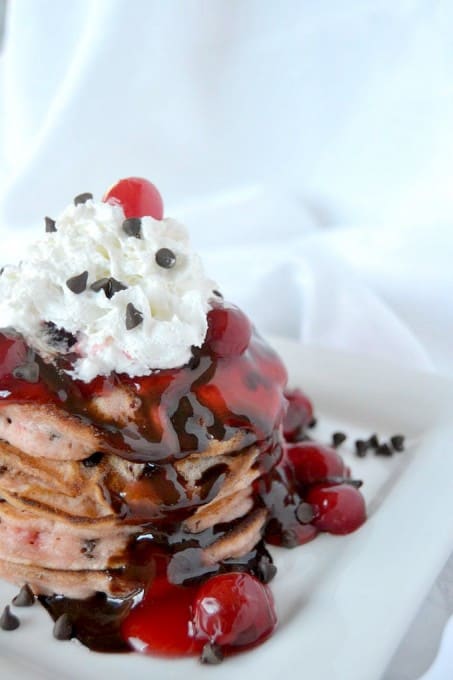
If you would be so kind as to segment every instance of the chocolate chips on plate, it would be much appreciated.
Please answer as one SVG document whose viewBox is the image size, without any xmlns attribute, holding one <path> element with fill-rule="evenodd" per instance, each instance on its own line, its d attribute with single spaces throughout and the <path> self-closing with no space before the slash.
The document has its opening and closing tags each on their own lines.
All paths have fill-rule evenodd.
<svg viewBox="0 0 453 680">
<path fill-rule="evenodd" d="M 11 631 L 17 629 L 20 625 L 20 621 L 15 615 L 11 613 L 9 606 L 6 606 L 0 618 L 0 628 L 5 631 Z"/>
</svg>

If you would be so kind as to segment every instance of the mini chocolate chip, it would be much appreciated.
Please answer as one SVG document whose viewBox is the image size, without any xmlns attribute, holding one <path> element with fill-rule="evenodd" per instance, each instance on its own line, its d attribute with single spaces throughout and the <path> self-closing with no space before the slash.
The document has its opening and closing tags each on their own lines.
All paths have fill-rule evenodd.
<svg viewBox="0 0 453 680">
<path fill-rule="evenodd" d="M 223 299 L 224 296 L 223 296 L 221 292 L 217 290 L 213 290 L 213 294 L 222 299 Z"/>
<path fill-rule="evenodd" d="M 272 563 L 272 558 L 267 554 L 261 556 L 259 560 L 255 570 L 257 578 L 263 583 L 266 584 L 270 582 L 274 577 L 277 571 L 276 566 Z"/>
<path fill-rule="evenodd" d="M 355 445 L 356 453 L 357 456 L 362 458 L 366 456 L 366 453 L 369 447 L 369 442 L 364 441 L 359 439 L 355 441 Z"/>
<path fill-rule="evenodd" d="M 404 448 L 405 437 L 402 435 L 395 435 L 390 438 L 390 442 L 393 448 L 396 452 L 400 452 L 404 451 L 405 446 Z"/>
<path fill-rule="evenodd" d="M 86 289 L 88 277 L 88 271 L 85 271 L 80 274 L 73 277 L 69 278 L 66 282 L 67 287 L 75 294 L 79 294 L 85 291 Z"/>
<path fill-rule="evenodd" d="M 301 502 L 298 506 L 296 510 L 296 517 L 298 521 L 302 524 L 306 524 L 310 523 L 313 519 L 315 515 L 312 505 L 306 502 Z"/>
<path fill-rule="evenodd" d="M 86 556 L 88 558 L 93 558 L 93 553 L 98 543 L 98 539 L 86 539 L 82 540 L 82 547 L 80 552 Z"/>
<path fill-rule="evenodd" d="M 347 438 L 347 436 L 342 432 L 334 432 L 332 436 L 332 445 L 335 449 L 336 448 L 342 444 Z"/>
<path fill-rule="evenodd" d="M 223 661 L 224 657 L 221 647 L 216 643 L 206 643 L 203 648 L 200 659 L 201 663 L 205 664 L 214 665 L 220 664 Z"/>
<path fill-rule="evenodd" d="M 369 439 L 368 442 L 370 447 L 374 449 L 376 449 L 378 448 L 380 444 L 377 434 L 373 434 Z"/>
<path fill-rule="evenodd" d="M 156 252 L 155 259 L 158 265 L 163 268 L 168 269 L 172 268 L 176 262 L 176 257 L 174 253 L 170 249 L 166 248 L 161 248 Z"/>
<path fill-rule="evenodd" d="M 317 424 L 317 420 L 314 416 L 310 422 L 309 421 L 308 427 L 310 428 L 314 428 Z"/>
<path fill-rule="evenodd" d="M 0 628 L 5 631 L 11 631 L 17 629 L 20 625 L 20 620 L 16 616 L 11 613 L 9 606 L 6 606 L 0 618 Z"/>
<path fill-rule="evenodd" d="M 122 290 L 126 290 L 127 286 L 112 277 L 108 277 L 106 278 L 102 278 L 93 283 L 90 287 L 94 292 L 98 292 L 102 289 L 109 300 L 118 292 Z"/>
<path fill-rule="evenodd" d="M 87 192 L 77 195 L 74 199 L 74 203 L 77 207 L 77 205 L 86 203 L 88 200 L 93 199 L 93 194 L 88 192 Z"/>
<path fill-rule="evenodd" d="M 57 231 L 56 226 L 56 221 L 51 218 L 46 216 L 44 219 L 45 219 L 45 229 L 46 233 L 50 233 L 55 232 Z"/>
<path fill-rule="evenodd" d="M 35 601 L 35 596 L 28 584 L 25 584 L 20 590 L 17 596 L 14 597 L 12 601 L 13 605 L 17 607 L 28 607 L 33 605 Z"/>
<path fill-rule="evenodd" d="M 56 619 L 53 629 L 53 635 L 57 640 L 61 640 L 63 641 L 72 639 L 73 633 L 73 626 L 71 622 L 67 613 L 64 613 Z"/>
<path fill-rule="evenodd" d="M 393 452 L 391 448 L 388 444 L 384 443 L 384 444 L 379 445 L 375 451 L 376 455 L 387 456 L 392 456 Z"/>
<path fill-rule="evenodd" d="M 88 468 L 95 467 L 100 463 L 103 457 L 103 453 L 101 452 L 95 452 L 89 457 L 83 460 L 82 462 L 83 466 Z"/>
<path fill-rule="evenodd" d="M 122 228 L 126 235 L 140 239 L 141 237 L 141 218 L 129 218 L 125 220 L 122 225 Z"/>
<path fill-rule="evenodd" d="M 39 367 L 37 363 L 31 360 L 30 362 L 21 366 L 16 367 L 13 371 L 13 375 L 14 377 L 25 381 L 31 383 L 37 383 L 39 379 Z"/>
<path fill-rule="evenodd" d="M 132 303 L 129 303 L 126 308 L 126 317 L 125 321 L 126 329 L 130 330 L 136 327 L 142 323 L 143 319 L 143 314 L 138 310 L 135 307 Z"/>
</svg>

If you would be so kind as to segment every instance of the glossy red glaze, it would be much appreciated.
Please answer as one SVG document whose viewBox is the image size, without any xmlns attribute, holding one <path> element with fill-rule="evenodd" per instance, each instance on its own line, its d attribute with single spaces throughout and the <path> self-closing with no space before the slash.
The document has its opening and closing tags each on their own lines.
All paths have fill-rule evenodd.
<svg viewBox="0 0 453 680">
<path fill-rule="evenodd" d="M 27 363 L 29 354 L 28 347 L 21 337 L 0 334 L 0 404 L 4 401 L 13 401 L 18 403 L 31 402 L 43 404 L 48 403 L 57 403 L 61 400 L 58 394 L 53 394 L 43 380 L 33 383 L 14 377 L 13 373 L 15 369 Z"/>
<path fill-rule="evenodd" d="M 312 505 L 315 513 L 315 517 L 312 523 L 321 531 L 326 531 L 333 534 L 348 534 L 360 527 L 366 521 L 366 510 L 364 498 L 358 489 L 348 484 L 341 484 L 328 486 L 323 484 L 314 486 L 307 491 L 306 501 Z"/>
<path fill-rule="evenodd" d="M 346 469 L 343 461 L 341 457 L 334 449 L 315 442 L 302 442 L 299 444 L 293 445 L 289 445 L 286 450 L 286 457 L 292 467 L 297 484 L 304 485 L 311 484 L 325 480 L 329 477 L 342 477 L 346 475 Z"/>
<path fill-rule="evenodd" d="M 218 306 L 209 311 L 207 316 L 208 326 L 206 342 L 212 352 L 215 356 L 224 358 L 242 354 L 247 348 L 250 342 L 252 329 L 250 321 L 241 310 L 234 306 L 231 306 L 227 308 Z"/>
<path fill-rule="evenodd" d="M 288 401 L 288 406 L 283 426 L 285 439 L 289 442 L 296 442 L 298 437 L 313 419 L 313 407 L 309 398 L 299 389 L 285 390 L 285 396 Z"/>
<path fill-rule="evenodd" d="M 269 588 L 247 573 L 233 573 L 221 574 L 208 579 L 200 588 L 194 603 L 194 624 L 197 636 L 218 644 L 223 648 L 251 647 L 265 640 L 273 631 L 277 622 L 272 594 Z"/>
<path fill-rule="evenodd" d="M 144 600 L 133 609 L 122 624 L 122 634 L 125 640 L 135 649 L 144 653 L 162 656 L 180 656 L 193 655 L 199 653 L 203 646 L 203 642 L 195 638 L 192 618 L 193 604 L 197 591 L 197 586 L 188 587 L 176 586 L 166 583 L 159 582 L 155 588 L 151 588 Z"/>
<path fill-rule="evenodd" d="M 104 202 L 120 204 L 122 207 L 126 218 L 150 216 L 158 220 L 163 219 L 163 202 L 160 194 L 155 185 L 143 178 L 135 177 L 128 177 L 120 180 L 107 191 L 103 198 Z"/>
</svg>

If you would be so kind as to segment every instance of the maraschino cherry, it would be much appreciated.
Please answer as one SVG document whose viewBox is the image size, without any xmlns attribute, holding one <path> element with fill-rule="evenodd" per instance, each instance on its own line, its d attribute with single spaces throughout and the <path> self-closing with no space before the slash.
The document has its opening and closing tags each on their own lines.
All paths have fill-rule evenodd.
<svg viewBox="0 0 453 680">
<path fill-rule="evenodd" d="M 123 209 L 126 218 L 137 218 L 146 216 L 150 216 L 158 220 L 163 219 L 163 202 L 160 194 L 155 185 L 143 178 L 135 177 L 131 177 L 120 180 L 109 189 L 103 197 L 103 201 L 108 203 L 119 204 Z"/>
<path fill-rule="evenodd" d="M 201 585 L 194 603 L 194 625 L 197 637 L 208 640 L 228 649 L 254 646 L 268 637 L 272 632 L 277 622 L 272 595 L 270 589 L 248 573 L 240 573 L 232 572 L 214 576 Z"/>
<path fill-rule="evenodd" d="M 311 484 L 323 481 L 333 477 L 342 477 L 346 476 L 346 468 L 341 457 L 333 448 L 311 441 L 288 446 L 286 450 L 286 458 L 293 470 L 293 473 L 297 484 L 304 485 Z"/>
<path fill-rule="evenodd" d="M 358 489 L 348 483 L 332 485 L 315 485 L 309 489 L 305 499 L 313 507 L 314 515 L 312 523 L 318 530 L 341 535 L 351 533 L 361 526 L 366 521 L 366 510 L 364 498 Z"/>
<path fill-rule="evenodd" d="M 306 427 L 308 427 L 313 419 L 313 407 L 311 402 L 307 396 L 299 389 L 288 390 L 285 390 L 285 396 L 289 403 L 283 426 L 285 439 L 289 442 L 296 442 Z"/>
<path fill-rule="evenodd" d="M 208 312 L 208 328 L 205 343 L 211 353 L 218 357 L 225 358 L 242 354 L 247 348 L 251 340 L 252 328 L 250 321 L 247 317 L 240 309 L 233 305 L 226 307 L 215 307 Z"/>
</svg>

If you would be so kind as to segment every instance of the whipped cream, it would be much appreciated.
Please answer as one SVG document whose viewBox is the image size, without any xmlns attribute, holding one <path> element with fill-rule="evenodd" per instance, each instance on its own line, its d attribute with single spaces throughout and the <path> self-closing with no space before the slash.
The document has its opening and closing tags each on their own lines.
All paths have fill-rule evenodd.
<svg viewBox="0 0 453 680">
<path fill-rule="evenodd" d="M 68 206 L 56 221 L 56 229 L 30 247 L 24 260 L 17 265 L 6 265 L 0 278 L 0 327 L 13 327 L 47 361 L 54 359 L 57 352 L 74 351 L 78 357 L 69 373 L 75 378 L 87 382 L 99 375 L 107 375 L 114 371 L 132 376 L 148 375 L 155 369 L 175 368 L 185 364 L 191 358 L 191 346 L 201 347 L 206 334 L 209 302 L 216 284 L 205 276 L 199 256 L 191 250 L 185 227 L 172 219 L 156 220 L 148 216 L 141 219 L 141 238 L 127 235 L 123 229 L 124 214 L 121 206 L 89 200 L 82 204 Z M 104 290 L 93 291 L 90 286 L 99 280 L 112 277 L 124 286 L 109 299 Z M 177 259 L 171 268 L 160 267 L 156 260 L 156 253 L 163 248 L 171 250 Z M 76 293 L 68 287 L 67 281 L 84 273 L 88 273 L 85 291 Z M 132 316 L 136 325 L 128 330 L 125 319 Z M 70 349 L 61 339 L 62 335 L 72 337 Z M 64 329 L 65 333 L 51 333 L 48 328 Z"/>
</svg>

